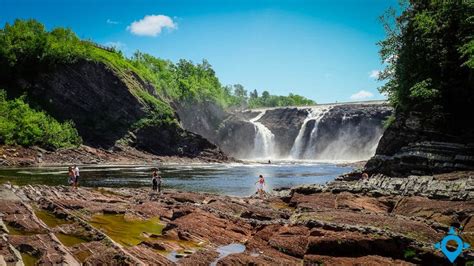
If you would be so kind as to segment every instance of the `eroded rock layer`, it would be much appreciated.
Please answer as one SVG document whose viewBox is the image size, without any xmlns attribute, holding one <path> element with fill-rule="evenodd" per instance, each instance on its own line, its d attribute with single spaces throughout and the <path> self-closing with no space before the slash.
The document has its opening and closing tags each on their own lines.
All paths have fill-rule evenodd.
<svg viewBox="0 0 474 266">
<path fill-rule="evenodd" d="M 351 265 L 364 264 L 379 265 L 442 264 L 447 262 L 442 254 L 433 249 L 433 244 L 441 239 L 452 225 L 462 228 L 461 235 L 466 242 L 474 244 L 474 225 L 471 218 L 474 211 L 472 180 L 468 173 L 442 179 L 443 185 L 454 188 L 462 183 L 466 185 L 464 189 L 468 196 L 451 199 L 447 197 L 437 197 L 432 185 L 420 186 L 411 186 L 410 190 L 403 189 L 404 183 L 398 188 L 384 184 L 382 177 L 361 181 L 337 181 L 325 186 L 303 186 L 276 192 L 274 196 L 243 198 L 192 192 L 166 191 L 161 195 L 152 193 L 147 189 L 80 188 L 76 190 L 67 187 L 29 186 L 19 187 L 6 184 L 0 188 L 0 206 L 2 235 L 0 253 L 2 260 L 8 263 L 24 261 L 40 264 L 72 264 L 83 263 L 87 265 L 110 264 L 208 265 L 212 263 L 219 265 L 253 264 L 270 265 L 278 264 L 291 265 L 311 265 L 321 263 L 328 265 Z M 466 253 L 458 259 L 459 264 L 472 259 L 472 254 Z M 221 253 L 228 245 L 237 246 L 239 251 Z"/>
</svg>

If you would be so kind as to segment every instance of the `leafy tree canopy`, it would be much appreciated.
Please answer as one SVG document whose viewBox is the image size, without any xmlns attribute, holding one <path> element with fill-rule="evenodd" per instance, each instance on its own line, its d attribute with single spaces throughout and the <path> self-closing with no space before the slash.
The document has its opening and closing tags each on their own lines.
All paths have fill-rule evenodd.
<svg viewBox="0 0 474 266">
<path fill-rule="evenodd" d="M 385 70 L 380 74 L 380 79 L 388 81 L 380 88 L 381 92 L 387 94 L 390 100 L 399 112 L 416 111 L 432 116 L 433 112 L 453 117 L 458 117 L 466 114 L 471 110 L 474 99 L 474 5 L 473 1 L 410 0 L 402 3 L 402 13 L 397 17 L 394 9 L 388 10 L 385 15 L 381 18 L 386 31 L 386 38 L 379 42 L 381 58 L 386 65 Z M 447 120 L 445 116 L 442 120 Z"/>
</svg>

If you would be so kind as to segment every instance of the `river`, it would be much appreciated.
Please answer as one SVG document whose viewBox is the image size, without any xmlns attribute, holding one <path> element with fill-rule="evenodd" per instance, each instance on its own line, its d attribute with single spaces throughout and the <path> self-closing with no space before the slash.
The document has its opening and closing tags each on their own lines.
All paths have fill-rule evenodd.
<svg viewBox="0 0 474 266">
<path fill-rule="evenodd" d="M 270 164 L 248 163 L 214 164 L 166 165 L 160 166 L 160 173 L 163 178 L 163 187 L 187 191 L 206 192 L 237 196 L 247 196 L 255 193 L 255 184 L 259 174 L 265 175 L 268 190 L 281 187 L 289 187 L 304 184 L 321 184 L 333 180 L 337 176 L 352 170 L 351 166 L 344 166 L 333 163 L 309 162 L 297 162 L 281 161 Z M 151 172 L 152 166 L 84 166 L 80 167 L 80 185 L 88 187 L 142 187 L 151 185 Z M 27 168 L 0 168 L 0 183 L 10 182 L 19 185 L 37 184 L 54 185 L 67 185 L 67 167 L 29 167 Z"/>
</svg>

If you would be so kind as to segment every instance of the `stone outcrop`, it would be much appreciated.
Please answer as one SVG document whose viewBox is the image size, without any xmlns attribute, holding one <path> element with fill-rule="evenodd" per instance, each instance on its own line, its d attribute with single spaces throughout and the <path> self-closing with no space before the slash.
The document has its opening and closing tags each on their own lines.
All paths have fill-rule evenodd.
<svg viewBox="0 0 474 266">
<path fill-rule="evenodd" d="M 223 139 L 218 136 L 218 131 L 221 123 L 231 115 L 231 114 L 215 103 L 207 101 L 202 102 L 177 102 L 173 103 L 174 108 L 176 111 L 183 128 L 202 136 L 215 144 L 220 144 Z"/>
<path fill-rule="evenodd" d="M 89 146 L 83 145 L 79 147 L 49 151 L 35 146 L 27 148 L 19 146 L 4 146 L 0 145 L 0 166 L 40 166 L 86 164 L 102 164 L 100 165 L 115 164 L 127 165 L 134 164 L 156 164 L 157 162 L 176 163 L 192 163 L 215 162 L 220 162 L 229 159 L 222 154 L 207 154 L 200 152 L 197 157 L 187 157 L 189 150 L 179 150 L 176 154 L 169 156 L 159 156 L 145 151 L 146 147 L 142 150 L 125 145 L 115 145 L 112 150 L 97 148 L 93 148 Z M 195 137 L 198 140 L 203 138 Z"/>
<path fill-rule="evenodd" d="M 227 153 L 232 155 L 238 158 L 247 158 L 249 151 L 253 150 L 254 144 L 254 140 L 256 132 L 254 125 L 250 123 L 247 119 L 237 115 L 232 115 L 225 119 L 221 124 L 217 133 L 218 139 L 216 140 L 220 148 Z"/>
<path fill-rule="evenodd" d="M 182 125 L 185 129 L 200 135 L 215 144 L 227 154 L 241 158 L 245 158 L 248 152 L 253 149 L 253 140 L 256 134 L 254 126 L 248 120 L 253 117 L 251 113 L 249 118 L 248 113 L 244 114 L 229 112 L 214 103 L 209 102 L 193 103 L 179 102 L 173 104 L 176 109 Z"/>
<path fill-rule="evenodd" d="M 326 192 L 337 193 L 343 191 L 377 197 L 380 196 L 421 196 L 433 199 L 443 199 L 457 201 L 467 200 L 469 201 L 474 200 L 474 172 L 457 172 L 455 176 L 450 179 L 451 175 L 446 174 L 431 176 L 411 176 L 404 178 L 398 178 L 385 176 L 381 174 L 374 175 L 366 179 L 359 179 L 354 181 L 334 182 L 324 185 L 303 185 L 292 188 L 292 192 L 306 194 L 310 194 L 318 192 Z M 347 176 L 341 176 L 336 180 L 346 180 Z M 284 191 L 278 192 L 283 195 Z M 348 179 L 353 180 L 353 176 Z"/>
<path fill-rule="evenodd" d="M 375 156 L 367 163 L 365 171 L 372 173 L 382 173 L 391 176 L 406 176 L 412 174 L 418 175 L 443 173 L 462 170 L 470 170 L 474 169 L 474 142 L 473 135 L 468 132 L 473 124 L 466 121 L 463 130 L 448 127 L 445 125 L 440 125 L 433 123 L 431 119 L 426 117 L 419 113 L 412 112 L 407 115 L 398 114 L 395 120 L 384 133 L 377 148 Z"/>
</svg>

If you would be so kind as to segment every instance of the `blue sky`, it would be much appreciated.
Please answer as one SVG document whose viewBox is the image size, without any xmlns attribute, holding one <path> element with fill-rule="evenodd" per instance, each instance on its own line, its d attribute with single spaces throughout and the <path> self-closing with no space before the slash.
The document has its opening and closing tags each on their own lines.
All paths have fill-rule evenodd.
<svg viewBox="0 0 474 266">
<path fill-rule="evenodd" d="M 250 90 L 268 90 L 273 94 L 286 95 L 291 92 L 303 95 L 321 103 L 359 99 L 371 100 L 384 98 L 376 89 L 382 84 L 375 80 L 376 72 L 382 68 L 376 42 L 384 38 L 384 31 L 377 18 L 390 6 L 396 7 L 396 0 L 323 0 L 319 1 L 285 0 L 264 1 L 212 0 L 189 1 L 179 0 L 138 0 L 120 1 L 98 0 L 0 0 L 0 25 L 18 18 L 35 18 L 45 24 L 48 29 L 59 26 L 72 28 L 81 38 L 89 38 L 101 44 L 116 45 L 128 55 L 138 50 L 173 61 L 183 58 L 198 62 L 205 58 L 212 64 L 223 85 L 240 83 Z"/>
</svg>

